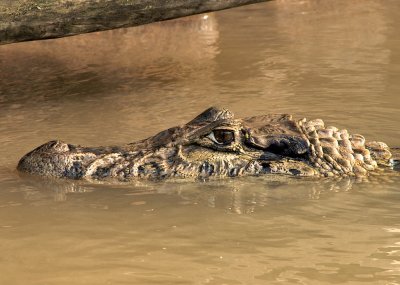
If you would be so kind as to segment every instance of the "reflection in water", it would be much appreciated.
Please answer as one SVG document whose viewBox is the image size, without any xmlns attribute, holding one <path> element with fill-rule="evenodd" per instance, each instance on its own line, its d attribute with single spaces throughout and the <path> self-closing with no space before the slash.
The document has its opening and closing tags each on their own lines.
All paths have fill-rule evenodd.
<svg viewBox="0 0 400 285">
<path fill-rule="evenodd" d="M 88 193 L 104 189 L 115 188 L 121 191 L 126 191 L 135 196 L 150 195 L 161 197 L 165 195 L 171 195 L 176 204 L 197 205 L 219 209 L 238 214 L 249 214 L 280 201 L 294 200 L 304 202 L 311 200 L 317 200 L 335 193 L 352 191 L 353 188 L 359 189 L 373 185 L 378 185 L 382 183 L 395 184 L 400 181 L 400 177 L 394 173 L 388 173 L 384 176 L 372 177 L 356 180 L 352 178 L 329 178 L 325 179 L 307 178 L 300 179 L 295 177 L 283 176 L 248 177 L 233 179 L 212 180 L 207 182 L 181 181 L 134 181 L 129 183 L 110 181 L 79 181 L 38 177 L 21 173 L 20 176 L 24 185 L 20 190 L 26 200 L 33 201 L 64 202 L 68 200 L 68 196 L 77 193 Z M 130 203 L 128 199 L 126 203 Z"/>
<path fill-rule="evenodd" d="M 82 145 L 110 145 L 135 141 L 172 126 L 184 123 L 210 105 L 224 105 L 241 117 L 277 112 L 287 112 L 310 118 L 320 117 L 328 123 L 395 146 L 400 144 L 400 107 L 398 74 L 400 70 L 399 2 L 390 0 L 383 3 L 374 0 L 354 1 L 279 0 L 215 13 L 138 27 L 39 42 L 0 46 L 0 220 L 0 284 L 343 284 L 399 284 L 399 177 L 392 175 L 379 176 L 365 181 L 322 179 L 299 179 L 280 177 L 255 177 L 198 183 L 178 181 L 124 184 L 42 179 L 19 174 L 14 170 L 18 159 L 33 147 L 55 138 Z"/>
<path fill-rule="evenodd" d="M 218 36 L 216 17 L 212 14 L 191 17 L 136 27 L 132 29 L 123 29 L 93 33 L 75 37 L 2 46 L 0 56 L 0 67 L 2 88 L 1 93 L 2 101 L 16 94 L 21 102 L 32 96 L 39 100 L 54 99 L 60 96 L 68 96 L 72 97 L 95 94 L 99 96 L 112 92 L 124 92 L 132 82 L 136 90 L 141 84 L 144 89 L 150 81 L 161 81 L 166 82 L 186 76 L 209 65 L 218 51 L 215 46 Z M 192 62 L 197 63 L 191 67 Z M 202 75 L 208 74 L 204 71 Z"/>
<path fill-rule="evenodd" d="M 219 282 L 248 284 L 248 280 L 255 280 L 251 284 L 305 282 L 328 284 L 332 281 L 344 283 L 371 282 L 394 282 L 398 276 L 398 213 L 397 179 L 378 191 L 368 188 L 368 184 L 360 183 L 351 184 L 349 180 L 335 181 L 331 180 L 315 181 L 252 178 L 200 183 L 145 183 L 113 185 L 38 179 L 21 177 L 24 186 L 2 198 L 3 203 L 0 208 L 0 215 L 4 214 L 6 210 L 10 218 L 0 223 L 2 251 L 11 257 L 22 250 L 29 263 L 36 263 L 38 257 L 47 256 L 34 271 L 28 271 L 14 280 L 23 280 L 27 277 L 46 283 L 76 282 L 80 284 L 98 282 L 98 275 L 114 284 L 119 282 L 170 283 L 214 280 Z M 13 262 L 2 265 L 9 272 L 17 271 Z M 23 201 L 16 198 L 22 194 L 26 197 Z M 17 213 L 22 210 L 26 213 L 21 216 Z M 29 224 L 24 224 L 24 219 L 30 220 Z M 52 273 L 44 269 L 51 267 Z M 75 272 L 73 277 L 67 272 Z M 53 202 L 54 198 L 62 201 Z M 107 268 L 107 273 L 101 271 Z"/>
<path fill-rule="evenodd" d="M 322 109 L 333 117 L 342 110 L 337 105 L 351 104 L 351 113 L 361 116 L 368 116 L 372 113 L 379 112 L 381 104 L 385 104 L 381 94 L 385 92 L 388 71 L 386 67 L 390 61 L 391 51 L 386 45 L 388 24 L 386 8 L 376 1 L 368 1 L 354 5 L 348 5 L 344 3 L 326 3 L 327 13 L 320 15 L 317 9 L 318 2 L 312 1 L 302 1 L 290 6 L 282 5 L 278 7 L 277 25 L 283 37 L 290 43 L 287 47 L 287 56 L 290 62 L 301 62 L 299 66 L 291 71 L 287 76 L 292 77 L 293 87 L 300 88 L 306 92 L 312 92 L 317 96 L 321 93 L 330 93 L 322 100 L 314 100 L 313 107 L 317 109 Z M 324 86 L 319 90 L 312 85 L 313 81 L 323 82 Z M 347 98 L 351 96 L 353 98 L 352 102 L 348 102 Z M 334 37 L 338 33 L 342 34 L 341 38 Z M 331 21 L 322 21 L 327 17 Z M 352 88 L 356 82 L 358 88 Z M 289 17 L 294 14 L 300 17 Z M 302 99 L 297 97 L 296 102 Z"/>
</svg>

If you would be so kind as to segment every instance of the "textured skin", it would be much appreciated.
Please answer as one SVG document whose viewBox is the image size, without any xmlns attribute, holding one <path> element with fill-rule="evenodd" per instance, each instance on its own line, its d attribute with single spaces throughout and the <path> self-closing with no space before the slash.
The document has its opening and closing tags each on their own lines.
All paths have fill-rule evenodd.
<svg viewBox="0 0 400 285">
<path fill-rule="evenodd" d="M 325 127 L 322 120 L 295 120 L 289 115 L 265 115 L 235 120 L 232 113 L 227 109 L 209 108 L 187 124 L 169 129 L 144 140 L 122 146 L 110 147 L 84 147 L 72 145 L 59 141 L 51 141 L 26 154 L 18 163 L 18 170 L 38 175 L 79 179 L 103 179 L 109 177 L 115 177 L 125 181 L 140 178 L 156 179 L 171 178 L 185 178 L 206 179 L 212 177 L 226 177 L 269 174 L 283 174 L 301 176 L 365 176 L 382 168 L 391 166 L 391 152 L 388 146 L 381 142 L 366 142 L 364 137 L 356 134 L 351 135 L 345 130 L 339 130 L 334 127 Z M 227 144 L 219 144 L 209 136 L 217 130 L 227 130 L 234 133 L 234 142 Z"/>
</svg>

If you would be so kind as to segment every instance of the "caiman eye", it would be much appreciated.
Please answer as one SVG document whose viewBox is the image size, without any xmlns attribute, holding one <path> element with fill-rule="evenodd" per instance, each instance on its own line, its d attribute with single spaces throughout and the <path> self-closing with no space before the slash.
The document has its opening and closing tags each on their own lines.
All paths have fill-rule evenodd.
<svg viewBox="0 0 400 285">
<path fill-rule="evenodd" d="M 227 145 L 232 143 L 235 139 L 234 132 L 230 130 L 227 130 L 219 129 L 217 130 L 213 130 L 208 136 L 212 141 L 220 145 Z"/>
</svg>

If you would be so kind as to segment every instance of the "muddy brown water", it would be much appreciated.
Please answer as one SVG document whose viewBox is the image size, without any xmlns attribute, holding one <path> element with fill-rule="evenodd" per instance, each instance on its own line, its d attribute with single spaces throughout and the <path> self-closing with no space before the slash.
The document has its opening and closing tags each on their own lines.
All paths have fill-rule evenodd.
<svg viewBox="0 0 400 285">
<path fill-rule="evenodd" d="M 124 143 L 144 138 L 166 128 L 186 122 L 211 105 L 228 107 L 239 117 L 269 113 L 291 113 L 309 118 L 323 118 L 327 123 L 394 145 L 400 146 L 400 2 L 396 1 L 277 1 L 157 24 L 48 41 L 0 46 L 0 284 L 382 284 L 391 285 L 400 284 L 400 179 L 395 177 L 366 182 L 346 180 L 320 180 L 259 177 L 222 180 L 202 183 L 184 182 L 141 182 L 129 184 L 76 182 L 42 179 L 18 174 L 15 169 L 19 158 L 34 147 L 54 138 L 81 145 L 102 145 Z"/>
</svg>

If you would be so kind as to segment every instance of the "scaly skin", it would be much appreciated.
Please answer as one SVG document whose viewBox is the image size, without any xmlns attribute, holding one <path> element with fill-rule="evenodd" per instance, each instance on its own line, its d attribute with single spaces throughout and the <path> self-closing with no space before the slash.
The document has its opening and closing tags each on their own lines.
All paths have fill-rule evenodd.
<svg viewBox="0 0 400 285">
<path fill-rule="evenodd" d="M 187 124 L 169 129 L 147 139 L 122 146 L 110 147 L 84 147 L 72 145 L 59 141 L 51 141 L 26 154 L 18 163 L 18 170 L 38 175 L 79 179 L 101 179 L 113 177 L 123 180 L 143 178 L 155 179 L 172 178 L 194 178 L 205 179 L 211 177 L 226 177 L 269 174 L 283 174 L 301 176 L 365 176 L 381 167 L 389 167 L 391 163 L 391 153 L 389 147 L 381 142 L 366 142 L 362 135 L 349 135 L 346 130 L 339 130 L 334 127 L 325 127 L 322 120 L 295 120 L 289 115 L 267 115 L 235 120 L 232 113 L 227 109 L 209 108 Z"/>
</svg>

